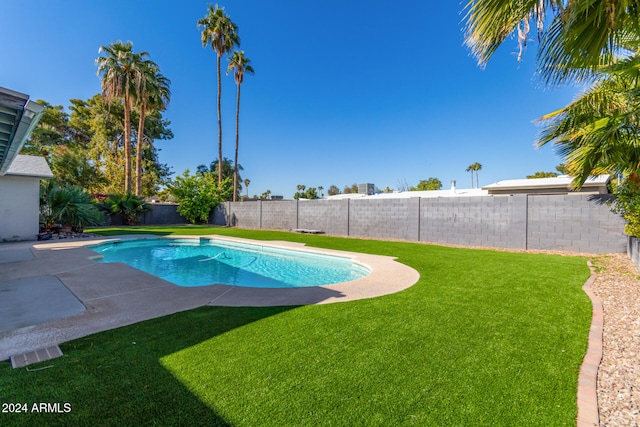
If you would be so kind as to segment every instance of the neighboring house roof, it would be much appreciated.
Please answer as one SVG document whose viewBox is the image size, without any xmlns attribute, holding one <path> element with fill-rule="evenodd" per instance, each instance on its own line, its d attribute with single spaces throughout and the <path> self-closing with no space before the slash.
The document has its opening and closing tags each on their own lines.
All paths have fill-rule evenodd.
<svg viewBox="0 0 640 427">
<path fill-rule="evenodd" d="M 52 178 L 53 174 L 45 158 L 44 157 L 27 155 L 17 155 L 9 167 L 5 175 L 8 176 L 22 176 L 42 178 Z"/>
<path fill-rule="evenodd" d="M 407 191 L 369 195 L 356 193 L 329 196 L 328 199 L 333 200 L 357 198 L 377 199 L 390 198 L 410 198 L 414 197 L 427 198 L 450 197 L 473 197 L 515 194 L 566 194 L 575 192 L 572 187 L 573 178 L 566 175 L 548 178 L 505 180 L 485 186 L 480 189 L 459 189 L 454 187 L 450 189 L 425 191 Z M 600 176 L 589 177 L 583 185 L 580 192 L 604 194 L 608 193 L 607 186 L 610 180 L 610 175 L 598 175 Z"/>
<path fill-rule="evenodd" d="M 388 193 L 381 193 L 370 195 L 355 193 L 334 195 L 327 198 L 333 200 L 357 198 L 376 199 L 403 198 L 427 198 L 450 197 L 468 197 L 487 196 L 488 192 L 483 189 L 465 189 L 451 188 L 453 189 L 439 190 L 417 191 L 407 191 Z"/>
<path fill-rule="evenodd" d="M 572 186 L 573 178 L 567 175 L 562 175 L 557 177 L 528 179 L 504 180 L 482 187 L 483 190 L 487 190 L 489 194 L 522 193 L 542 193 L 549 192 L 553 193 L 564 192 L 573 192 Z M 608 193 L 607 186 L 610 180 L 610 175 L 606 175 L 593 176 L 588 178 L 583 185 L 580 191 L 585 192 Z"/>
<path fill-rule="evenodd" d="M 44 111 L 44 106 L 38 104 L 29 100 L 29 96 L 24 94 L 0 87 L 0 176 L 6 174 L 16 156 L 25 143 L 30 133 L 35 127 Z"/>
</svg>

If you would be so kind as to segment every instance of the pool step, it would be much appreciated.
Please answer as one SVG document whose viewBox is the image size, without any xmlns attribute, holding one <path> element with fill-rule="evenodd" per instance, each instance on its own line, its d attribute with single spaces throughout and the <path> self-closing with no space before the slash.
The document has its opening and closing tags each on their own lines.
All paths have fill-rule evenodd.
<svg viewBox="0 0 640 427">
<path fill-rule="evenodd" d="M 40 362 L 56 358 L 64 355 L 58 345 L 55 345 L 23 354 L 10 357 L 12 368 L 18 368 L 26 366 L 31 364 Z"/>
</svg>

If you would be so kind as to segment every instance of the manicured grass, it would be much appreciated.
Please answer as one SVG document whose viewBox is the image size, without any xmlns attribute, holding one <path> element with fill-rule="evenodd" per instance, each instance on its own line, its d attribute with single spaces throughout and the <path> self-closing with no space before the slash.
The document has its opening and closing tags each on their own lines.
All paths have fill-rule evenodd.
<svg viewBox="0 0 640 427">
<path fill-rule="evenodd" d="M 155 232 L 162 234 L 221 234 L 256 239 L 300 241 L 312 246 L 395 256 L 421 273 L 419 283 L 395 295 L 345 303 L 298 307 L 248 308 L 205 307 L 86 337 L 62 345 L 64 357 L 13 371 L 7 362 L 0 364 L 0 394 L 3 402 L 70 402 L 73 412 L 65 414 L 2 414 L 3 423 L 26 425 L 97 423 L 115 425 L 342 426 L 480 426 L 550 426 L 575 425 L 577 376 L 586 348 L 592 308 L 581 287 L 590 273 L 583 258 L 451 248 L 411 243 L 338 238 L 278 232 L 190 226 L 101 229 L 104 234 Z"/>
</svg>

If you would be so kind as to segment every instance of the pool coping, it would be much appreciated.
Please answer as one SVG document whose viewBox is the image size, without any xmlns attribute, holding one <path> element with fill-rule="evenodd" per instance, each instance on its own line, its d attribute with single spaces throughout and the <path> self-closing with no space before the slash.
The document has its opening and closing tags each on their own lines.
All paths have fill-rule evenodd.
<svg viewBox="0 0 640 427">
<path fill-rule="evenodd" d="M 0 258 L 4 275 L 0 284 L 18 279 L 29 279 L 37 285 L 45 277 L 55 276 L 69 292 L 85 306 L 86 311 L 72 316 L 26 326 L 0 333 L 0 360 L 102 331 L 203 306 L 294 306 L 343 302 L 377 297 L 402 291 L 416 283 L 420 276 L 416 270 L 398 262 L 392 257 L 308 247 L 303 244 L 283 241 L 258 241 L 214 235 L 200 236 L 167 236 L 168 238 L 211 239 L 231 241 L 349 257 L 373 270 L 368 276 L 351 282 L 315 287 L 282 289 L 246 288 L 218 284 L 198 287 L 182 287 L 121 263 L 100 263 L 93 260 L 97 254 L 86 246 L 115 240 L 163 238 L 149 235 L 128 235 L 91 239 L 77 239 L 65 241 L 12 243 L 0 248 Z M 22 252 L 25 256 L 18 260 L 3 255 L 10 255 L 8 251 Z M 55 312 L 56 307 L 47 308 Z M 33 296 L 27 295 L 27 301 Z"/>
<path fill-rule="evenodd" d="M 421 277 L 416 270 L 404 264 L 397 262 L 395 257 L 312 247 L 302 243 L 277 240 L 257 240 L 215 235 L 174 235 L 168 236 L 128 235 L 102 239 L 97 244 L 94 240 L 83 245 L 84 247 L 112 241 L 169 239 L 216 240 L 226 242 L 246 244 L 263 247 L 298 251 L 308 253 L 349 258 L 355 263 L 365 267 L 371 271 L 368 275 L 356 280 L 329 285 L 293 288 L 259 288 L 235 286 L 222 284 L 212 284 L 206 286 L 215 286 L 224 290 L 221 295 L 211 300 L 207 305 L 220 306 L 270 306 L 324 304 L 372 298 L 395 293 L 408 288 L 416 283 Z M 89 257 L 95 260 L 99 255 Z"/>
</svg>

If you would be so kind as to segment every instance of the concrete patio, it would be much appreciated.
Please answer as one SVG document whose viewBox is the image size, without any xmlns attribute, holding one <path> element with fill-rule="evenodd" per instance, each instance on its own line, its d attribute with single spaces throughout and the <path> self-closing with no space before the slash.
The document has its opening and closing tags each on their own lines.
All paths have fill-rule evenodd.
<svg viewBox="0 0 640 427">
<path fill-rule="evenodd" d="M 120 263 L 99 263 L 93 260 L 98 255 L 84 246 L 111 239 L 103 239 L 56 241 L 44 243 L 24 242 L 0 244 L 0 360 L 54 345 L 102 331 L 206 305 L 219 306 L 272 306 L 332 303 L 374 297 L 397 292 L 416 283 L 420 276 L 416 271 L 387 257 L 322 250 L 317 250 L 323 253 L 349 255 L 369 267 L 373 273 L 362 279 L 329 286 L 286 289 L 271 289 L 245 288 L 217 284 L 203 287 L 181 287 Z M 270 242 L 276 246 L 306 250 L 301 244 L 286 242 Z"/>
</svg>

